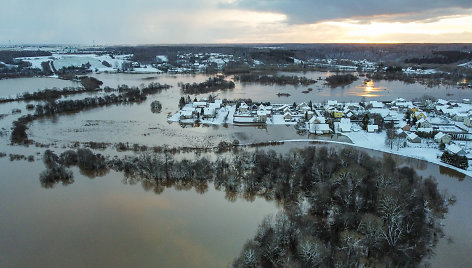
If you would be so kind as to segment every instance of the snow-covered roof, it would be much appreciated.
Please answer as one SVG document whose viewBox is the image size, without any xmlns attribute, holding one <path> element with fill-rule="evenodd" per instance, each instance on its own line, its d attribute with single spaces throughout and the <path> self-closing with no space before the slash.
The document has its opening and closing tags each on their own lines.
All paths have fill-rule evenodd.
<svg viewBox="0 0 472 268">
<path fill-rule="evenodd" d="M 383 108 L 384 106 L 385 105 L 381 102 L 377 101 L 370 101 L 370 105 L 371 104 L 373 108 Z"/>
<path fill-rule="evenodd" d="M 309 121 L 310 124 L 324 124 L 326 121 L 324 117 L 319 117 L 313 116 Z"/>
<path fill-rule="evenodd" d="M 193 112 L 194 111 L 188 110 L 182 110 L 181 112 L 180 110 L 180 115 L 183 116 L 192 116 Z"/>
<path fill-rule="evenodd" d="M 453 154 L 457 154 L 464 155 L 465 153 L 461 147 L 455 144 L 451 144 L 446 147 L 446 149 L 447 151 Z"/>
<path fill-rule="evenodd" d="M 379 127 L 377 126 L 379 125 L 368 125 L 367 128 L 368 132 L 370 132 L 377 131 Z"/>
<path fill-rule="evenodd" d="M 206 106 L 207 103 L 205 102 L 193 102 L 193 107 L 201 107 Z"/>
<path fill-rule="evenodd" d="M 429 133 L 433 132 L 433 128 L 419 128 L 418 127 L 417 132 L 422 132 Z"/>
<path fill-rule="evenodd" d="M 215 113 L 215 109 L 211 107 L 207 107 L 209 108 L 204 108 L 204 114 L 206 115 L 210 114 L 214 114 Z"/>
<path fill-rule="evenodd" d="M 339 123 L 338 128 L 343 132 L 348 132 L 351 130 L 352 124 L 350 122 L 346 122 L 342 123 L 343 122 Z"/>
<path fill-rule="evenodd" d="M 263 116 L 268 114 L 269 112 L 265 110 L 258 110 L 257 113 L 258 116 Z"/>
<path fill-rule="evenodd" d="M 437 104 L 442 105 L 447 105 L 448 101 L 442 99 L 438 99 L 437 102 Z"/>
<path fill-rule="evenodd" d="M 410 133 L 407 137 L 409 138 L 407 139 L 413 140 L 419 137 L 419 136 L 414 133 Z"/>
<path fill-rule="evenodd" d="M 446 134 L 442 133 L 444 132 L 440 132 L 438 133 L 434 136 L 435 141 L 436 140 L 438 140 L 443 138 Z"/>
<path fill-rule="evenodd" d="M 246 116 L 235 116 L 233 119 L 234 122 L 237 123 L 251 123 L 256 122 L 257 119 L 256 118 L 251 116 L 252 117 Z"/>
</svg>

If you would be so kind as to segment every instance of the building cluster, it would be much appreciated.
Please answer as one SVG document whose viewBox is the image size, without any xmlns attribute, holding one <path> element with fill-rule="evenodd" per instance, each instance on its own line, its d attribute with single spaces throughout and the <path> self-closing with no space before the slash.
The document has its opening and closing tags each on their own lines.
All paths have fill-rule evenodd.
<svg viewBox="0 0 472 268">
<path fill-rule="evenodd" d="M 344 134 L 352 132 L 365 131 L 369 133 L 374 133 L 386 128 L 393 128 L 396 139 L 403 139 L 405 144 L 414 144 L 435 142 L 444 145 L 446 150 L 454 154 L 467 155 L 463 148 L 466 141 L 471 140 L 472 136 L 469 130 L 472 125 L 472 102 L 467 99 L 461 101 L 427 100 L 420 102 L 413 102 L 399 98 L 390 102 L 373 101 L 358 103 L 342 103 L 335 100 L 330 100 L 323 103 L 305 103 L 281 104 L 234 102 L 204 99 L 186 104 L 180 111 L 169 120 L 185 123 L 193 123 L 197 120 L 203 123 L 215 124 L 254 125 L 278 124 L 293 125 L 306 130 L 312 134 Z"/>
<path fill-rule="evenodd" d="M 155 67 L 161 70 L 166 71 L 170 73 L 188 73 L 209 72 L 213 72 L 222 71 L 224 65 L 231 62 L 241 62 L 244 60 L 229 54 L 215 53 L 177 53 L 177 59 L 171 63 L 167 55 L 157 55 Z"/>
</svg>

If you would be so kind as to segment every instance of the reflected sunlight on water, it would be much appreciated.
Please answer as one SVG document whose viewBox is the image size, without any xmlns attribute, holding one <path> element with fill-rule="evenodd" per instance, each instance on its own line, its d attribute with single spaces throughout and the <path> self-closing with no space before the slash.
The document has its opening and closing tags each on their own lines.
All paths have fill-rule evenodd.
<svg viewBox="0 0 472 268">
<path fill-rule="evenodd" d="M 378 97 L 383 96 L 385 95 L 380 93 L 387 90 L 383 88 L 375 87 L 374 81 L 370 80 L 368 81 L 364 81 L 363 84 L 356 86 L 354 90 L 353 91 L 348 93 L 350 95 L 364 97 L 368 98 L 371 97 Z"/>
</svg>

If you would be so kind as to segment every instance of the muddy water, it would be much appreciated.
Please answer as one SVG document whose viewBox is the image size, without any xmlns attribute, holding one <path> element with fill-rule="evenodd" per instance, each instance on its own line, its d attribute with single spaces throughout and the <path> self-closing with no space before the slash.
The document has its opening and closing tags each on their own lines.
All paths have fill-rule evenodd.
<svg viewBox="0 0 472 268">
<path fill-rule="evenodd" d="M 224 192 L 216 191 L 211 184 L 203 195 L 194 190 L 180 191 L 171 188 L 158 195 L 137 185 L 126 185 L 121 182 L 123 174 L 112 172 L 103 177 L 90 179 L 80 174 L 78 170 L 74 169 L 75 183 L 66 187 L 58 185 L 53 189 L 44 189 L 39 185 L 38 174 L 44 167 L 42 163 L 9 162 L 5 159 L 0 159 L 0 168 L 3 174 L 0 178 L 0 267 L 128 267 L 132 266 L 145 267 L 225 267 L 238 255 L 245 241 L 255 234 L 258 225 L 266 215 L 275 213 L 277 209 L 275 204 L 258 198 L 252 202 L 241 199 L 231 202 L 226 200 Z"/>
</svg>

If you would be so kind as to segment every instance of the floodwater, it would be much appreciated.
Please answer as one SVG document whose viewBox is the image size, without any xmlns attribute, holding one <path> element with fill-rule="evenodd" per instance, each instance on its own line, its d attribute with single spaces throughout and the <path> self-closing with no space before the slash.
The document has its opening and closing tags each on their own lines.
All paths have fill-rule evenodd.
<svg viewBox="0 0 472 268">
<path fill-rule="evenodd" d="M 39 158 L 45 148 L 13 146 L 8 143 L 11 124 L 19 116 L 32 112 L 25 109 L 25 101 L 0 105 L 0 114 L 6 115 L 0 122 L 0 152 L 34 155 L 37 161 L 31 163 L 24 161 L 11 162 L 6 158 L 0 158 L 0 267 L 16 267 L 45 266 L 50 267 L 117 266 L 204 267 L 223 267 L 229 265 L 239 253 L 245 241 L 253 236 L 262 218 L 279 210 L 275 204 L 258 198 L 252 202 L 241 199 L 231 202 L 225 199 L 225 193 L 215 190 L 211 184 L 203 195 L 194 190 L 182 191 L 169 187 L 162 193 L 156 194 L 137 185 L 122 184 L 123 174 L 111 172 L 102 177 L 90 179 L 73 168 L 75 183 L 68 186 L 57 185 L 54 189 L 42 189 L 38 179 L 39 173 L 45 168 Z M 54 145 L 50 148 L 58 153 L 74 142 L 126 142 L 145 145 L 194 146 L 213 146 L 222 141 L 240 140 L 241 144 L 277 140 L 307 138 L 297 134 L 293 126 L 242 127 L 228 126 L 202 126 L 194 128 L 167 122 L 167 116 L 177 111 L 178 100 L 182 96 L 178 83 L 202 82 L 207 79 L 206 75 L 180 75 L 96 74 L 97 78 L 103 81 L 105 86 L 115 87 L 120 84 L 135 86 L 152 82 L 167 83 L 175 87 L 149 97 L 142 104 L 114 105 L 39 120 L 29 125 L 28 135 L 35 141 Z M 398 97 L 409 99 L 427 94 L 446 99 L 472 98 L 472 91 L 450 87 L 428 88 L 419 84 L 409 85 L 399 82 L 363 83 L 362 79 L 346 87 L 332 89 L 321 85 L 322 81 L 310 86 L 313 90 L 307 94 L 301 93 L 309 87 L 275 86 L 236 82 L 236 89 L 216 93 L 220 99 L 250 98 L 256 101 L 269 101 L 275 103 L 316 102 L 332 99 L 357 102 L 364 97 L 368 100 L 392 100 Z M 471 179 L 451 170 L 422 161 L 399 157 L 398 161 L 406 165 L 413 165 L 421 176 L 436 176 L 440 188 L 458 197 L 456 204 L 450 208 L 444 222 L 445 237 L 440 239 L 430 263 L 435 267 L 455 266 L 472 268 L 472 261 L 469 257 L 472 247 L 472 214 L 470 210 L 472 186 Z M 74 86 L 71 82 L 48 78 L 26 78 L 22 79 L 0 80 L 0 96 L 15 95 L 22 92 L 54 87 Z M 283 153 L 294 147 L 306 146 L 306 143 L 287 143 L 281 146 L 269 147 Z M 150 111 L 150 103 L 158 99 L 163 105 L 162 113 L 155 114 Z M 303 74 L 311 78 L 326 77 L 328 73 L 311 72 Z M 291 93 L 291 97 L 276 97 L 279 92 Z M 383 157 L 382 153 L 365 150 L 374 156 Z M 10 114 L 15 107 L 23 111 L 19 114 Z M 110 154 L 117 153 L 109 149 Z M 328 139 L 337 137 L 321 137 Z"/>
<path fill-rule="evenodd" d="M 216 191 L 211 184 L 203 195 L 194 190 L 181 191 L 171 188 L 160 194 L 145 190 L 138 185 L 126 185 L 122 183 L 123 174 L 112 172 L 103 177 L 90 179 L 80 174 L 77 169 L 73 169 L 75 178 L 74 184 L 67 186 L 58 185 L 53 189 L 45 189 L 40 186 L 38 174 L 44 167 L 42 163 L 10 162 L 6 159 L 0 159 L 0 168 L 3 174 L 0 178 L 0 267 L 128 267 L 132 266 L 149 267 L 227 267 L 239 253 L 247 239 L 251 238 L 255 233 L 259 224 L 265 216 L 277 212 L 276 204 L 257 198 L 252 202 L 241 199 L 231 202 L 226 200 L 224 192 Z"/>
</svg>

